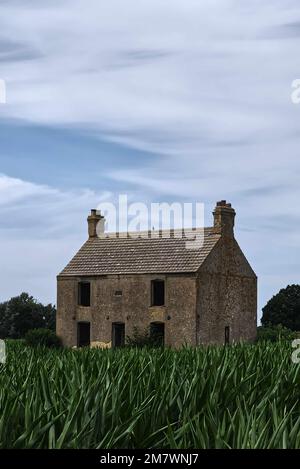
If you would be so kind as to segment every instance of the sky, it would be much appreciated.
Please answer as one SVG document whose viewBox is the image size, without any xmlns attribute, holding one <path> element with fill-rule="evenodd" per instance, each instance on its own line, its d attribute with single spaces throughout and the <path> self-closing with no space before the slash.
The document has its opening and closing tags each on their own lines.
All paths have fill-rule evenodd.
<svg viewBox="0 0 300 469">
<path fill-rule="evenodd" d="M 259 311 L 278 290 L 292 283 L 299 283 L 300 271 L 300 187 L 299 183 L 300 161 L 300 106 L 291 101 L 292 81 L 300 77 L 300 5 L 298 0 L 201 0 L 42 0 L 0 0 L 0 78 L 6 82 L 6 103 L 0 106 L 0 302 L 26 290 L 43 303 L 56 302 L 56 276 L 87 238 L 86 218 L 90 210 L 104 201 L 115 201 L 119 194 L 127 194 L 131 202 L 201 202 L 205 204 L 205 225 L 212 225 L 212 211 L 217 200 L 227 199 L 237 211 L 235 232 L 238 241 L 259 279 Z"/>
</svg>

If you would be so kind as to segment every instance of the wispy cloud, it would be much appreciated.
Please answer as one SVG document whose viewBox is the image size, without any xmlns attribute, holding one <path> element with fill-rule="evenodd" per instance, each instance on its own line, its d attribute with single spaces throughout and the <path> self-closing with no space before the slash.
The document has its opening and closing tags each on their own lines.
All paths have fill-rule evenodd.
<svg viewBox="0 0 300 469">
<path fill-rule="evenodd" d="M 108 192 L 97 193 L 89 189 L 73 191 L 62 191 L 54 187 L 36 184 L 30 182 L 0 174 L 0 217 L 2 221 L 0 228 L 0 238 L 14 237 L 16 242 L 20 238 L 52 240 L 59 237 L 63 237 L 67 238 L 74 237 L 78 238 L 78 235 L 84 227 L 78 226 L 78 220 L 87 216 L 87 205 L 91 208 L 95 207 L 102 201 L 109 199 L 112 195 Z"/>
<path fill-rule="evenodd" d="M 121 132 L 128 133 L 127 143 L 172 153 L 178 151 L 188 154 L 203 144 L 202 137 L 204 133 L 207 143 L 243 141 L 251 139 L 263 131 L 264 139 L 270 139 L 276 130 L 282 136 L 296 126 L 291 122 L 291 128 L 282 128 L 280 113 L 289 106 L 289 73 L 296 73 L 295 58 L 298 45 L 293 41 L 282 44 L 263 38 L 271 28 L 286 28 L 288 20 L 293 21 L 289 28 L 296 24 L 295 16 L 300 17 L 296 2 L 281 3 L 253 2 L 246 8 L 239 3 L 226 0 L 198 2 L 191 0 L 183 4 L 178 0 L 143 2 L 128 0 L 124 9 L 120 0 L 113 0 L 106 4 L 92 0 L 88 10 L 83 0 L 63 1 L 59 3 L 46 1 L 38 9 L 12 2 L 1 7 L 2 45 L 10 56 L 9 63 L 4 62 L 2 69 L 9 86 L 9 102 L 5 111 L 8 116 L 25 118 L 39 123 L 92 125 L 100 134 Z M 14 41 L 16 36 L 22 39 L 22 46 Z M 155 139 L 163 132 L 165 139 Z M 35 60 L 26 61 L 30 53 Z M 281 80 L 285 74 L 287 79 L 286 84 Z M 122 15 L 115 14 L 122 8 Z M 13 61 L 14 53 L 19 56 Z"/>
<path fill-rule="evenodd" d="M 53 302 L 55 298 L 55 277 L 68 261 L 70 256 L 87 239 L 87 227 L 85 221 L 88 213 L 87 207 L 94 208 L 100 202 L 110 197 L 110 193 L 96 193 L 90 190 L 83 190 L 68 192 L 64 192 L 56 188 L 32 183 L 0 174 L 0 240 L 1 290 L 0 301 L 25 290 L 31 291 L 42 299 Z"/>
</svg>

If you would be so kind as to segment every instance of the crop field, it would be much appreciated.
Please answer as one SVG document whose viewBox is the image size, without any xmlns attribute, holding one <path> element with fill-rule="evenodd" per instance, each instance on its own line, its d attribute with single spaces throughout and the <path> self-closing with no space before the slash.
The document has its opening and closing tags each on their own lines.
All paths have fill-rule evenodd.
<svg viewBox="0 0 300 469">
<path fill-rule="evenodd" d="M 291 343 L 262 344 L 175 350 L 164 349 L 70 350 L 32 349 L 17 342 L 7 344 L 7 363 L 0 366 L 0 448 L 237 448 L 300 448 L 300 366 L 291 362 Z"/>
</svg>

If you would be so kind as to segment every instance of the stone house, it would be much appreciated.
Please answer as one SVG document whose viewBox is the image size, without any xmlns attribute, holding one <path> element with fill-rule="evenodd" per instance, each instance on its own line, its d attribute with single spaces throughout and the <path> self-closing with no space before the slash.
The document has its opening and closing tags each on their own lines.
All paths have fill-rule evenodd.
<svg viewBox="0 0 300 469">
<path fill-rule="evenodd" d="M 187 250 L 186 237 L 174 229 L 167 238 L 163 232 L 152 231 L 139 237 L 103 234 L 98 236 L 96 227 L 104 221 L 99 211 L 93 210 L 88 218 L 89 238 L 65 269 L 58 275 L 57 316 L 57 333 L 62 339 L 65 346 L 91 346 L 115 347 L 123 345 L 126 336 L 132 336 L 135 327 L 140 331 L 150 328 L 150 333 L 167 346 L 178 347 L 182 345 L 217 344 L 254 340 L 256 336 L 257 304 L 257 278 L 234 237 L 235 210 L 225 200 L 215 204 L 213 227 L 205 228 L 201 248 Z"/>
</svg>

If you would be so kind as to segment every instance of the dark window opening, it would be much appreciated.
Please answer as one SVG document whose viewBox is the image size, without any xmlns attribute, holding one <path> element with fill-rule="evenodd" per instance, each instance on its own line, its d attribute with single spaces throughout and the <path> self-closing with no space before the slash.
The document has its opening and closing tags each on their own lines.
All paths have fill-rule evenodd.
<svg viewBox="0 0 300 469">
<path fill-rule="evenodd" d="M 154 322 L 150 324 L 150 334 L 151 342 L 156 346 L 164 346 L 165 327 L 164 323 L 160 323 Z"/>
<path fill-rule="evenodd" d="M 82 347 L 89 346 L 90 344 L 90 323 L 88 322 L 79 322 L 77 326 L 77 345 L 78 347 Z"/>
<path fill-rule="evenodd" d="M 125 324 L 123 323 L 113 323 L 112 326 L 112 346 L 115 347 L 121 347 L 125 345 Z"/>
<path fill-rule="evenodd" d="M 165 303 L 165 282 L 162 280 L 153 280 L 151 283 L 152 288 L 152 292 L 151 305 L 154 306 L 163 306 Z"/>
<path fill-rule="evenodd" d="M 89 307 L 91 303 L 91 290 L 90 283 L 86 282 L 82 282 L 80 283 L 79 284 L 79 305 L 82 306 Z"/>
<path fill-rule="evenodd" d="M 115 292 L 115 296 L 122 296 L 122 290 L 116 290 Z"/>
<path fill-rule="evenodd" d="M 225 345 L 229 344 L 230 340 L 230 330 L 229 326 L 226 326 L 225 329 Z"/>
</svg>

